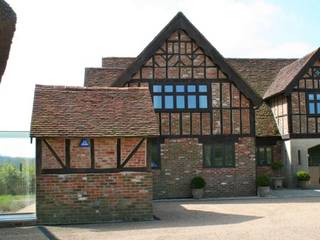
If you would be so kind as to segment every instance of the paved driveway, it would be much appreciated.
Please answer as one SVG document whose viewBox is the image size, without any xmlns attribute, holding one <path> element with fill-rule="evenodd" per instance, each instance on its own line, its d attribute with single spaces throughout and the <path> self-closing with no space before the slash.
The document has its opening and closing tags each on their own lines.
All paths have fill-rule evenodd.
<svg viewBox="0 0 320 240">
<path fill-rule="evenodd" d="M 148 222 L 87 225 L 47 227 L 47 236 L 51 235 L 51 239 L 91 239 L 95 240 L 104 239 L 119 239 L 123 240 L 130 239 L 139 240 L 137 239 L 160 240 L 178 239 L 188 240 L 190 239 L 239 240 L 243 239 L 248 240 L 254 239 L 263 240 L 284 240 L 288 239 L 293 240 L 320 240 L 320 197 L 308 197 L 306 198 L 290 198 L 254 199 L 207 201 L 188 201 L 154 202 L 155 214 L 161 220 L 157 220 Z M 0 229 L 0 239 L 46 239 L 37 227 L 28 227 L 30 228 L 8 229 Z"/>
</svg>

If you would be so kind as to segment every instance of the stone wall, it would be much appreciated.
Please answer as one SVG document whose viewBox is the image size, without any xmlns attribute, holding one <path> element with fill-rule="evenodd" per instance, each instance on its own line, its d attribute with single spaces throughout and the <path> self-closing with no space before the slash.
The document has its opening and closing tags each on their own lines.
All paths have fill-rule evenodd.
<svg viewBox="0 0 320 240">
<path fill-rule="evenodd" d="M 255 149 L 255 139 L 251 137 L 241 137 L 235 143 L 235 155 L 236 167 L 232 168 L 203 168 L 202 145 L 197 138 L 166 139 L 163 145 L 161 144 L 161 170 L 153 170 L 153 190 L 155 199 L 170 198 L 180 198 L 191 197 L 190 181 L 195 176 L 202 176 L 207 183 L 205 190 L 205 197 L 247 196 L 256 194 L 255 178 L 256 174 Z"/>
</svg>

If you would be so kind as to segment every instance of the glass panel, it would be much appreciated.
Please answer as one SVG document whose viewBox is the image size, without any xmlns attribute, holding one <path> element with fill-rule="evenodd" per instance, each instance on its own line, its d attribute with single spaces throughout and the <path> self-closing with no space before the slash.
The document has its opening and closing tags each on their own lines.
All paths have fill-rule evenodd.
<svg viewBox="0 0 320 240">
<path fill-rule="evenodd" d="M 233 144 L 226 144 L 225 147 L 225 166 L 230 167 L 234 166 L 234 153 Z"/>
<path fill-rule="evenodd" d="M 173 109 L 173 96 L 171 95 L 167 95 L 169 96 L 165 96 L 165 109 Z"/>
<path fill-rule="evenodd" d="M 151 162 L 151 166 L 153 169 L 156 168 L 160 168 L 160 156 L 158 142 L 156 141 L 152 141 L 150 144 L 150 154 Z"/>
<path fill-rule="evenodd" d="M 259 165 L 264 165 L 266 164 L 265 157 L 265 151 L 264 147 L 259 147 L 258 150 L 258 155 Z"/>
<path fill-rule="evenodd" d="M 165 85 L 164 88 L 165 92 L 173 92 L 173 85 Z"/>
<path fill-rule="evenodd" d="M 204 166 L 207 167 L 211 167 L 211 161 L 212 157 L 211 150 L 211 145 L 205 144 L 204 147 Z"/>
<path fill-rule="evenodd" d="M 199 92 L 207 92 L 207 85 L 199 85 Z"/>
<path fill-rule="evenodd" d="M 266 147 L 266 161 L 268 165 L 271 164 L 272 160 L 272 148 L 270 147 Z"/>
<path fill-rule="evenodd" d="M 153 96 L 153 104 L 155 109 L 161 109 L 162 107 L 162 96 Z"/>
<path fill-rule="evenodd" d="M 188 108 L 191 109 L 195 109 L 196 107 L 196 96 L 195 95 L 192 95 L 188 96 Z"/>
<path fill-rule="evenodd" d="M 320 94 L 317 94 L 317 100 L 320 100 Z"/>
<path fill-rule="evenodd" d="M 31 213 L 35 212 L 35 159 L 34 155 L 35 149 L 34 143 L 30 144 L 29 132 L 0 132 L 0 214 L 17 213 Z"/>
<path fill-rule="evenodd" d="M 185 90 L 185 86 L 183 85 L 176 85 L 176 92 L 184 92 Z"/>
<path fill-rule="evenodd" d="M 314 94 L 310 94 L 308 95 L 309 99 L 310 100 L 314 100 Z"/>
<path fill-rule="evenodd" d="M 317 114 L 320 114 L 320 102 L 318 102 L 317 105 Z"/>
<path fill-rule="evenodd" d="M 188 85 L 187 87 L 187 91 L 190 92 L 196 92 L 196 86 L 194 85 Z"/>
<path fill-rule="evenodd" d="M 315 103 L 311 103 L 313 102 L 309 103 L 309 114 L 315 114 Z"/>
<path fill-rule="evenodd" d="M 162 91 L 161 87 L 163 86 L 159 85 L 153 85 L 153 91 L 154 93 L 161 92 Z"/>
<path fill-rule="evenodd" d="M 207 100 L 207 96 L 203 95 L 202 95 L 200 96 L 199 97 L 199 108 L 203 108 L 201 109 L 206 108 L 208 107 Z"/>
<path fill-rule="evenodd" d="M 184 109 L 185 107 L 185 97 L 180 95 L 176 96 L 176 107 L 179 109 Z"/>
<path fill-rule="evenodd" d="M 212 147 L 214 147 L 214 154 L 213 165 L 216 167 L 222 167 L 223 165 L 223 145 L 221 144 L 216 144 Z"/>
</svg>

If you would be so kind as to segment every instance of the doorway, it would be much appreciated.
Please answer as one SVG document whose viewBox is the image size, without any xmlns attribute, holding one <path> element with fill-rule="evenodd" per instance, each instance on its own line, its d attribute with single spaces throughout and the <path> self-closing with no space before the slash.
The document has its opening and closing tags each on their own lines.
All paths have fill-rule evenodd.
<svg viewBox="0 0 320 240">
<path fill-rule="evenodd" d="M 308 156 L 309 154 L 308 161 L 309 166 L 310 182 L 311 186 L 315 186 L 319 187 L 320 185 L 320 145 L 317 145 L 313 147 L 308 149 Z"/>
</svg>

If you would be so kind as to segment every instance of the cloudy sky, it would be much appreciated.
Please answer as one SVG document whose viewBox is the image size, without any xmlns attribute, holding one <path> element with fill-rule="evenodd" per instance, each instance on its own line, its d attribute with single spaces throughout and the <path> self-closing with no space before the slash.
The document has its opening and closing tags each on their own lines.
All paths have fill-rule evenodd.
<svg viewBox="0 0 320 240">
<path fill-rule="evenodd" d="M 242 57 L 277 58 L 300 57 L 320 46 L 320 33 L 318 26 L 320 15 L 320 2 L 316 0 L 303 1 L 249 0 L 202 1 L 186 0 L 163 0 L 159 1 L 145 0 L 116 0 L 112 1 L 96 0 L 7 0 L 17 13 L 18 21 L 8 65 L 0 87 L 0 130 L 29 130 L 33 97 L 34 84 L 77 85 L 83 85 L 84 67 L 98 67 L 101 63 L 101 56 L 136 56 L 170 20 L 178 11 L 182 11 L 189 19 L 225 57 Z"/>
</svg>

